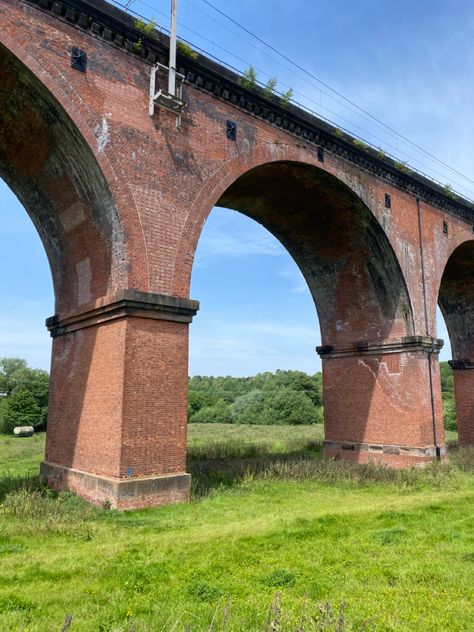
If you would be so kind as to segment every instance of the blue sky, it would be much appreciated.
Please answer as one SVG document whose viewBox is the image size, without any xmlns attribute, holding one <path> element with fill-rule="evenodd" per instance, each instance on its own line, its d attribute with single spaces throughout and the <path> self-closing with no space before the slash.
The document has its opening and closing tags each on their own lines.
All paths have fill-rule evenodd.
<svg viewBox="0 0 474 632">
<path fill-rule="evenodd" d="M 474 199 L 474 183 L 459 176 L 453 169 L 474 179 L 472 141 L 474 134 L 472 71 L 474 59 L 474 9 L 469 1 L 376 2 L 372 0 L 294 0 L 290 3 L 277 0 L 241 1 L 211 0 L 213 4 L 327 84 L 451 167 L 447 168 L 348 104 L 326 87 L 265 48 L 200 0 L 180 0 L 178 35 L 242 71 L 252 63 L 263 82 L 275 75 L 280 89 L 294 88 L 295 100 L 411 164 L 443 183 L 449 183 L 466 196 Z M 298 269 L 278 242 L 263 228 L 239 214 L 225 209 L 214 209 L 205 225 L 194 263 L 191 297 L 201 301 L 201 308 L 191 328 L 190 374 L 250 375 L 259 371 L 289 368 L 314 372 L 321 367 L 313 348 L 320 342 L 314 306 Z M 43 320 L 53 313 L 52 285 L 47 261 L 39 239 L 24 209 L 0 180 L 0 299 L 0 355 L 20 355 L 36 367 L 49 368 L 50 342 Z M 133 0 L 131 9 L 168 27 L 169 0 Z M 447 341 L 444 325 L 440 320 L 437 333 Z M 441 359 L 450 358 L 448 344 Z"/>
</svg>

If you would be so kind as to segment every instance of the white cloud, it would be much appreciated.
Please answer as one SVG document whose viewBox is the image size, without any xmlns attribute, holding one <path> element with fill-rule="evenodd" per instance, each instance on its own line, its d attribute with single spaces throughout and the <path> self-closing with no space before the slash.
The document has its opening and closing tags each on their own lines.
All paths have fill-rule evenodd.
<svg viewBox="0 0 474 632">
<path fill-rule="evenodd" d="M 204 235 L 199 243 L 199 249 L 196 255 L 196 264 L 199 265 L 207 258 L 215 256 L 232 257 L 267 256 L 280 256 L 284 253 L 282 247 L 272 238 L 253 239 L 251 235 L 242 234 L 238 236 L 220 233 L 216 229 L 212 233 Z"/>
<path fill-rule="evenodd" d="M 278 322 L 274 320 L 253 320 L 245 321 L 222 316 L 204 321 L 197 321 L 191 326 L 190 345 L 190 374 L 237 375 L 250 375 L 264 371 L 274 371 L 279 368 L 284 369 L 304 370 L 310 373 L 320 370 L 320 362 L 314 349 L 320 342 L 320 334 L 317 322 L 312 327 L 291 322 Z"/>
</svg>

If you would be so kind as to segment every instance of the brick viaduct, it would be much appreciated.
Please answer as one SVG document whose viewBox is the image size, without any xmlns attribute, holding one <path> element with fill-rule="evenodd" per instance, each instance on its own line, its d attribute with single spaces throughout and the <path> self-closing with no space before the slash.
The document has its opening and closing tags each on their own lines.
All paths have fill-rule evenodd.
<svg viewBox="0 0 474 632">
<path fill-rule="evenodd" d="M 245 90 L 235 74 L 201 56 L 178 55 L 179 70 L 185 75 L 184 95 L 187 105 L 179 130 L 173 114 L 160 109 L 151 117 L 148 111 L 150 69 L 156 61 L 167 62 L 167 39 L 142 36 L 129 16 L 101 0 L 0 0 L 0 174 L 25 206 L 41 237 L 51 266 L 57 313 L 47 322 L 53 341 L 47 447 L 41 474 L 51 487 L 72 489 L 98 505 L 106 499 L 119 509 L 187 499 L 189 483 L 186 467 L 188 327 L 199 306 L 188 295 L 194 252 L 205 220 L 215 204 L 240 211 L 264 225 L 284 245 L 302 271 L 315 302 L 321 326 L 325 419 L 325 455 L 362 462 L 373 460 L 400 468 L 446 457 L 440 389 L 438 355 L 442 342 L 436 338 L 435 305 L 442 308 L 452 345 L 460 442 L 474 443 L 474 211 L 471 205 L 430 181 L 355 143 L 322 121 L 257 90 Z M 70 67 L 73 46 L 88 53 L 86 73 Z M 236 122 L 236 140 L 226 136 L 227 121 Z"/>
</svg>

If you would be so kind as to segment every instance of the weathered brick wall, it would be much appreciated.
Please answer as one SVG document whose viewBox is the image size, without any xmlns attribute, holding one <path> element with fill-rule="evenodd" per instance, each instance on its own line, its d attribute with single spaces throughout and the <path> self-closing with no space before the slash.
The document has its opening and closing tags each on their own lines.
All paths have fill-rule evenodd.
<svg viewBox="0 0 474 632">
<path fill-rule="evenodd" d="M 187 298 L 194 254 L 205 219 L 216 202 L 242 211 L 268 227 L 281 240 L 300 266 L 316 303 L 321 322 L 326 415 L 327 453 L 353 459 L 381 459 L 396 465 L 428 459 L 434 440 L 431 397 L 433 393 L 438 445 L 444 445 L 438 369 L 429 341 L 435 334 L 435 311 L 446 262 L 461 244 L 472 239 L 471 211 L 457 212 L 440 190 L 388 167 L 374 165 L 374 159 L 335 138 L 317 141 L 318 135 L 302 134 L 290 119 L 300 114 L 280 109 L 277 117 L 246 99 L 231 99 L 228 91 L 199 80 L 196 69 L 188 73 L 184 90 L 187 103 L 180 130 L 175 127 L 175 116 L 161 110 L 148 114 L 150 63 L 130 52 L 93 20 L 78 20 L 76 8 L 66 12 L 67 2 L 0 0 L 0 85 L 0 169 L 35 221 L 50 259 L 56 295 L 57 320 L 50 325 L 55 335 L 52 370 L 53 382 L 47 454 L 48 462 L 97 475 L 127 478 L 184 473 L 187 370 L 187 327 L 196 306 L 190 303 L 169 306 L 167 297 Z M 72 46 L 88 51 L 87 73 L 70 68 Z M 228 139 L 225 132 L 227 119 L 237 122 L 237 141 Z M 420 342 L 402 342 L 395 352 L 386 353 L 387 345 L 415 335 Z M 159 294 L 148 302 L 161 317 L 150 319 L 145 294 Z M 116 293 L 129 289 L 144 293 L 122 301 Z M 368 355 L 357 346 L 360 341 L 377 344 Z M 422 451 L 394 454 L 393 445 Z M 95 11 L 104 7 L 100 0 L 89 0 Z M 225 73 L 203 61 L 209 72 Z M 42 98 L 26 100 L 29 89 Z M 350 443 L 354 448 L 337 448 L 337 443 Z M 90 313 L 85 329 L 82 313 Z M 432 394 L 428 371 L 432 365 Z M 474 425 L 470 411 L 466 425 Z"/>
</svg>

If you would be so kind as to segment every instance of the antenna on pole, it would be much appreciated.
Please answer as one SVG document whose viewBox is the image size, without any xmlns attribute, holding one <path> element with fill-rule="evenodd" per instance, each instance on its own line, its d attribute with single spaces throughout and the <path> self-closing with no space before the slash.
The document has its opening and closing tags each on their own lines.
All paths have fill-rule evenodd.
<svg viewBox="0 0 474 632">
<path fill-rule="evenodd" d="M 185 77 L 176 71 L 176 60 L 177 38 L 176 29 L 178 0 L 171 0 L 171 18 L 169 56 L 169 66 L 164 66 L 163 64 L 157 63 L 152 67 L 150 83 L 150 92 L 149 115 L 153 116 L 155 109 L 155 105 L 176 114 L 176 127 L 181 127 L 181 115 L 186 105 L 182 97 L 182 90 Z M 160 89 L 156 92 L 157 73 L 168 74 L 168 80 L 167 91 Z"/>
</svg>

